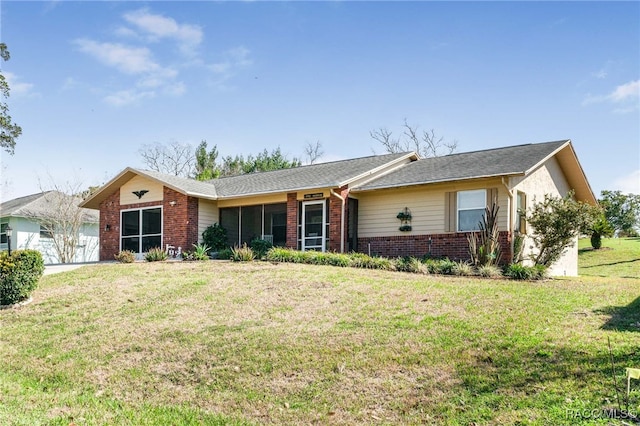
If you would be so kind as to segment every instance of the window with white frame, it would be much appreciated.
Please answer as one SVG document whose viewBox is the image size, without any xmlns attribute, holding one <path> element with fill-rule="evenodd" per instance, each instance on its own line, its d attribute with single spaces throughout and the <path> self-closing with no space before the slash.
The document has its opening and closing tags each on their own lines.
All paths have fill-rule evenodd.
<svg viewBox="0 0 640 426">
<path fill-rule="evenodd" d="M 40 224 L 40 238 L 49 238 L 49 239 L 53 238 L 53 227 L 52 225 L 44 224 Z"/>
<path fill-rule="evenodd" d="M 461 191 L 457 192 L 457 231 L 472 231 L 479 230 L 479 224 L 482 220 L 485 211 L 487 200 L 486 190 L 482 189 L 483 190 L 477 190 Z"/>
<path fill-rule="evenodd" d="M 8 223 L 0 223 L 0 244 L 7 244 L 8 241 L 7 236 L 6 230 L 8 226 Z"/>
<path fill-rule="evenodd" d="M 517 231 L 522 234 L 526 234 L 526 222 L 525 215 L 527 206 L 526 205 L 526 194 L 522 192 L 518 191 L 516 199 L 517 198 L 516 202 L 517 206 L 516 215 L 516 223 L 515 223 Z"/>
<path fill-rule="evenodd" d="M 143 253 L 147 252 L 152 248 L 162 248 L 162 209 L 159 207 L 151 208 L 131 210 L 126 210 L 121 212 L 121 250 L 130 250 L 136 253 Z"/>
</svg>

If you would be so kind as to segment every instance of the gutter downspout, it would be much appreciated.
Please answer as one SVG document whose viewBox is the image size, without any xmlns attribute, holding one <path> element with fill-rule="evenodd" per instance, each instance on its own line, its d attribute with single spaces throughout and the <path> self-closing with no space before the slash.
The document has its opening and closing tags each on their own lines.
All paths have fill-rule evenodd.
<svg viewBox="0 0 640 426">
<path fill-rule="evenodd" d="M 340 245 L 340 252 L 344 254 L 344 233 L 345 211 L 345 199 L 343 198 L 339 195 L 332 189 L 330 189 L 330 193 L 341 200 L 341 215 L 340 234 L 341 238 Z"/>
<path fill-rule="evenodd" d="M 507 210 L 508 215 L 507 219 L 509 236 L 511 236 L 510 241 L 510 247 L 511 255 L 513 258 L 514 252 L 513 254 L 514 248 L 514 239 L 512 235 L 514 231 L 513 216 L 514 196 L 513 189 L 505 182 L 505 178 L 503 175 L 501 178 L 502 183 L 506 189 L 508 194 L 508 212 Z"/>
</svg>

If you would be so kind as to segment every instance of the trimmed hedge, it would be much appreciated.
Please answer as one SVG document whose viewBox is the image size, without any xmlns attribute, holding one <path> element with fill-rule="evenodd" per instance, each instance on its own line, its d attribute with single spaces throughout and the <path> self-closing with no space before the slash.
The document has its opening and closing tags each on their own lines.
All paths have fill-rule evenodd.
<svg viewBox="0 0 640 426">
<path fill-rule="evenodd" d="M 28 299 L 35 288 L 44 271 L 44 264 L 42 256 L 40 252 L 33 250 L 16 250 L 9 256 L 7 252 L 0 253 L 0 305 L 10 305 L 18 303 Z"/>
</svg>

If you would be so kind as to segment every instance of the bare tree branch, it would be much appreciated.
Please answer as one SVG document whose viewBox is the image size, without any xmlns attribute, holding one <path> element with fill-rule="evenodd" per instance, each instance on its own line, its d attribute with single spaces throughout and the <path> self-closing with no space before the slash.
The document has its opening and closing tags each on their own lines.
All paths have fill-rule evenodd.
<svg viewBox="0 0 640 426">
<path fill-rule="evenodd" d="M 450 154 L 456 151 L 457 147 L 457 140 L 450 143 L 445 142 L 443 137 L 436 137 L 434 130 L 425 130 L 419 133 L 418 126 L 410 125 L 405 117 L 402 127 L 402 136 L 394 138 L 392 132 L 383 127 L 370 131 L 370 137 L 380 143 L 387 152 L 392 153 L 396 153 L 414 151 L 424 158 Z"/>
<path fill-rule="evenodd" d="M 324 151 L 322 149 L 322 143 L 318 140 L 313 144 L 308 142 L 305 148 L 305 155 L 308 160 L 308 164 L 315 164 L 313 163 L 324 155 Z"/>
<path fill-rule="evenodd" d="M 166 145 L 157 143 L 150 145 L 143 145 L 139 153 L 144 164 L 151 170 L 183 177 L 190 177 L 194 175 L 196 162 L 195 149 L 190 145 L 173 141 Z"/>
<path fill-rule="evenodd" d="M 34 205 L 31 209 L 25 212 L 25 216 L 35 222 L 39 223 L 41 231 L 50 243 L 60 263 L 69 263 L 75 260 L 79 248 L 83 248 L 85 252 L 85 258 L 90 255 L 92 251 L 97 250 L 97 245 L 88 244 L 89 239 L 83 235 L 85 223 L 98 222 L 97 214 L 90 210 L 79 207 L 84 189 L 83 185 L 79 183 L 68 183 L 62 184 L 56 183 L 49 175 L 49 189 L 45 190 L 40 182 L 40 186 L 43 196 L 38 204 Z"/>
</svg>

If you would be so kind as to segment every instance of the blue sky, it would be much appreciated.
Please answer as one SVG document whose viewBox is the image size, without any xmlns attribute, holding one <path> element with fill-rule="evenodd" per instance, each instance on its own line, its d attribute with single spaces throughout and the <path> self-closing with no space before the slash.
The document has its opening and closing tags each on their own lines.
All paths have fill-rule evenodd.
<svg viewBox="0 0 640 426">
<path fill-rule="evenodd" d="M 382 148 L 368 134 L 381 126 L 398 133 L 404 120 L 423 129 L 432 129 L 447 141 L 458 140 L 458 152 L 570 138 L 597 197 L 603 189 L 640 193 L 640 2 L 161 2 L 40 2 L 2 1 L 0 36 L 13 57 L 1 67 L 12 88 L 9 106 L 13 120 L 24 128 L 13 157 L 2 152 L 2 201 L 49 188 L 51 182 L 81 182 L 86 186 L 105 183 L 127 166 L 143 167 L 138 150 L 145 144 L 178 142 L 196 145 L 202 140 L 217 146 L 221 156 L 254 153 L 279 146 L 289 157 L 302 157 L 306 143 L 322 142 L 325 161 L 383 153 Z"/>
</svg>

